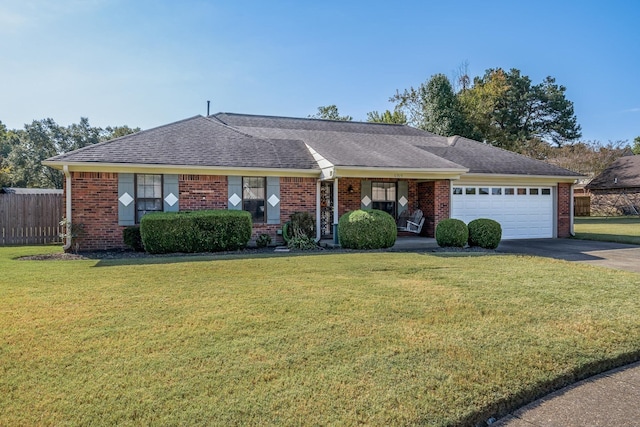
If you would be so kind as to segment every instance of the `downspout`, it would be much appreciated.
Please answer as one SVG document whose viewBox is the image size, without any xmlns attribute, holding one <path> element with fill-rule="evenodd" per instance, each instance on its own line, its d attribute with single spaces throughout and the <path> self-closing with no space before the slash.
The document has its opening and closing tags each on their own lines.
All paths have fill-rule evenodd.
<svg viewBox="0 0 640 427">
<path fill-rule="evenodd" d="M 66 237 L 66 241 L 62 249 L 66 252 L 70 249 L 72 245 L 71 226 L 71 218 L 72 214 L 71 203 L 71 176 L 67 165 L 63 165 L 63 172 L 65 176 L 66 201 L 65 205 L 66 209 L 65 219 L 66 217 L 66 228 L 65 233 Z"/>
</svg>

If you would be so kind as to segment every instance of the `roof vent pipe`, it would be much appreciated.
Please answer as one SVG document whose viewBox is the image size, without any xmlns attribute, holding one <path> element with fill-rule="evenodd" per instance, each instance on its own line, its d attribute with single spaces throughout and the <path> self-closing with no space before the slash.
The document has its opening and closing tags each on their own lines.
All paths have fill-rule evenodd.
<svg viewBox="0 0 640 427">
<path fill-rule="evenodd" d="M 207 118 L 210 114 L 210 102 L 211 101 L 207 100 Z"/>
</svg>

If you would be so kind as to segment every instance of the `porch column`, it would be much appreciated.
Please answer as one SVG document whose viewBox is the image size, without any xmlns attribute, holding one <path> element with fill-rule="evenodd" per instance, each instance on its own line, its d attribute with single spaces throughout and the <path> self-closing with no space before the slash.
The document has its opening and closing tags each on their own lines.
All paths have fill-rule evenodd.
<svg viewBox="0 0 640 427">
<path fill-rule="evenodd" d="M 334 205 L 333 206 L 334 210 L 333 215 L 333 240 L 335 244 L 339 244 L 338 233 L 338 226 L 339 212 L 338 205 L 339 207 L 338 193 L 339 195 L 338 186 L 338 180 L 337 176 L 334 180 L 334 184 L 333 188 L 334 194 L 333 201 Z"/>
</svg>

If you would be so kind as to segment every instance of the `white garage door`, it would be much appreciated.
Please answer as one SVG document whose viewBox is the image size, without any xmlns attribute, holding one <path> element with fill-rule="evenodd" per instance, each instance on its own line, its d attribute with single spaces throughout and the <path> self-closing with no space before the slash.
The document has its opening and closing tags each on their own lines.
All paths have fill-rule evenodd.
<svg viewBox="0 0 640 427">
<path fill-rule="evenodd" d="M 538 238 L 549 238 L 554 237 L 554 213 L 553 192 L 551 187 L 540 187 L 520 186 L 507 187 L 472 185 L 454 185 L 452 189 L 451 208 L 451 217 L 462 220 L 466 223 L 478 218 L 489 218 L 501 223 L 503 239 Z"/>
</svg>

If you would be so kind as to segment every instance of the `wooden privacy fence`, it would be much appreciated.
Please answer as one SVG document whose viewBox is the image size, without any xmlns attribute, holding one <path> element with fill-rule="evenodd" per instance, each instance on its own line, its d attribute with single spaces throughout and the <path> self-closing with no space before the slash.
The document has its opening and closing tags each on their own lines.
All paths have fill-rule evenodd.
<svg viewBox="0 0 640 427">
<path fill-rule="evenodd" d="M 591 199 L 589 195 L 574 195 L 574 216 L 590 216 L 590 199 Z"/>
<path fill-rule="evenodd" d="M 63 194 L 0 194 L 0 245 L 17 245 L 44 244 L 61 241 L 60 236 L 62 228 L 59 224 L 63 216 Z"/>
</svg>

